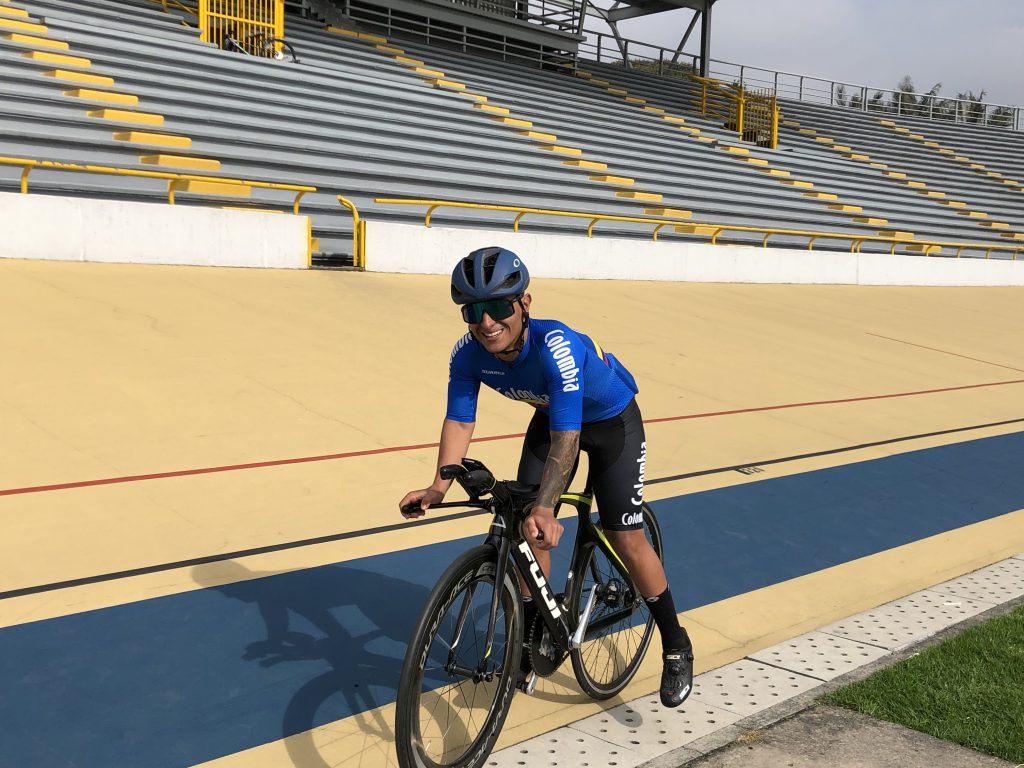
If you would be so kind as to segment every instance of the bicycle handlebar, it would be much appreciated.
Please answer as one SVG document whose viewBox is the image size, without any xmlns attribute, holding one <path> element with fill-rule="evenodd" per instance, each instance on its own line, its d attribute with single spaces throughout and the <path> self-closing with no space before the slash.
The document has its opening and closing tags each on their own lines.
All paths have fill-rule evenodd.
<svg viewBox="0 0 1024 768">
<path fill-rule="evenodd" d="M 436 508 L 454 506 L 473 506 L 482 508 L 486 506 L 479 501 L 482 494 L 492 493 L 501 504 L 512 504 L 512 495 L 504 482 L 499 482 L 481 461 L 464 457 L 461 464 L 443 465 L 438 472 L 443 480 L 456 480 L 470 496 L 469 502 L 450 502 L 431 505 Z M 402 507 L 402 513 L 411 513 L 420 508 L 420 502 L 412 502 Z M 536 541 L 544 541 L 544 534 L 539 530 Z"/>
</svg>

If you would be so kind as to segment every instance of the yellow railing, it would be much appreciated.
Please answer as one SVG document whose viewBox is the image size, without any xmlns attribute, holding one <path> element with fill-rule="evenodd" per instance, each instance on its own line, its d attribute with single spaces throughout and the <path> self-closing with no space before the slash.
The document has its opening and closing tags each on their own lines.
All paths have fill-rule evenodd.
<svg viewBox="0 0 1024 768">
<path fill-rule="evenodd" d="M 713 78 L 706 78 L 689 74 L 689 78 L 701 86 L 701 95 L 698 107 L 705 117 L 720 120 L 727 130 L 736 131 L 741 139 L 774 149 L 778 147 L 778 132 L 779 110 L 775 94 L 769 90 L 750 90 L 736 83 L 728 84 Z"/>
<path fill-rule="evenodd" d="M 20 184 L 20 192 L 29 193 L 29 175 L 34 169 L 90 173 L 97 174 L 161 179 L 168 182 L 167 191 L 168 203 L 173 205 L 175 201 L 175 193 L 184 183 L 192 181 L 209 182 L 226 185 L 291 191 L 296 193 L 292 207 L 294 213 L 298 216 L 300 201 L 304 195 L 316 191 L 317 187 L 270 182 L 255 181 L 196 174 L 181 174 L 170 172 L 120 168 L 108 166 L 88 165 L 50 161 L 41 161 L 23 158 L 0 157 L 0 165 L 19 166 L 23 168 Z"/>
<path fill-rule="evenodd" d="M 775 95 L 769 90 L 751 90 L 747 89 L 743 98 L 744 103 L 743 118 L 741 129 L 742 137 L 746 140 L 773 149 L 777 148 L 778 144 L 779 109 Z"/>
<path fill-rule="evenodd" d="M 722 121 L 724 126 L 731 130 L 737 130 L 738 125 L 742 122 L 742 101 L 736 88 L 725 84 L 718 80 L 691 75 L 690 78 L 701 85 L 701 98 L 698 106 L 704 116 Z"/>
<path fill-rule="evenodd" d="M 265 44 L 269 37 L 279 41 L 284 38 L 284 0 L 199 0 L 199 21 L 202 42 L 211 42 L 222 48 L 231 47 L 227 42 L 229 37 L 238 46 L 252 55 L 270 57 L 279 49 L 279 42 L 272 46 Z"/>
<path fill-rule="evenodd" d="M 353 219 L 353 266 L 360 269 L 364 269 L 366 264 L 365 260 L 366 252 L 366 224 L 365 220 L 361 220 L 356 206 L 349 200 L 342 196 L 338 195 L 337 200 L 352 213 Z"/>
<path fill-rule="evenodd" d="M 437 208 L 463 208 L 514 212 L 518 213 L 513 222 L 513 231 L 518 231 L 520 221 L 527 215 L 547 215 L 572 218 L 590 219 L 587 229 L 587 236 L 592 237 L 594 226 L 601 221 L 611 221 L 654 224 L 653 239 L 657 240 L 658 234 L 664 226 L 684 224 L 682 219 L 663 219 L 647 217 L 634 217 L 562 211 L 515 206 L 507 206 L 434 200 L 379 198 L 375 198 L 375 203 L 392 204 L 424 205 L 429 206 L 425 216 L 424 225 L 429 227 L 432 214 Z"/>
<path fill-rule="evenodd" d="M 162 5 L 164 11 L 169 13 L 170 9 L 173 8 L 183 11 L 193 16 L 198 16 L 196 9 L 188 6 L 178 0 L 154 0 Z"/>
<path fill-rule="evenodd" d="M 850 253 L 860 253 L 863 243 L 884 243 L 890 245 L 890 253 L 895 253 L 897 246 L 911 246 L 927 256 L 944 248 L 955 248 L 957 258 L 965 250 L 984 250 L 988 259 L 992 252 L 1011 252 L 1014 260 L 1024 249 L 1024 244 L 1016 245 L 963 243 L 864 234 L 718 224 L 692 223 L 679 219 L 669 219 L 649 217 L 633 217 L 515 206 L 496 205 L 425 199 L 375 198 L 377 204 L 428 206 L 423 225 L 429 227 L 432 213 L 439 208 L 457 208 L 513 212 L 518 213 L 513 222 L 513 231 L 518 231 L 520 221 L 527 215 L 540 215 L 589 220 L 587 236 L 592 238 L 594 226 L 599 222 L 605 221 L 653 224 L 652 239 L 656 241 L 661 230 L 667 226 L 674 226 L 684 233 L 707 237 L 712 245 L 717 245 L 719 237 L 725 232 L 754 233 L 762 235 L 761 246 L 767 248 L 770 237 L 777 235 L 807 237 L 806 248 L 811 251 L 815 242 L 824 239 L 850 241 Z"/>
</svg>

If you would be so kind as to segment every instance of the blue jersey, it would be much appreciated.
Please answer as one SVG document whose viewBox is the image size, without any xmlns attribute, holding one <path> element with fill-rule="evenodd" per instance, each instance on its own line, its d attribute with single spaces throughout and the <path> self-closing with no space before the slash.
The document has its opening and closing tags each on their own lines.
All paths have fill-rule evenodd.
<svg viewBox="0 0 1024 768">
<path fill-rule="evenodd" d="M 526 344 L 513 362 L 507 363 L 490 354 L 469 332 L 456 343 L 451 356 L 446 419 L 462 422 L 475 422 L 479 387 L 482 383 L 511 399 L 522 401 L 548 412 L 551 431 L 579 430 L 582 425 L 613 417 L 627 406 L 637 391 L 633 376 L 611 355 L 606 353 L 590 338 L 557 321 L 530 318 Z"/>
</svg>

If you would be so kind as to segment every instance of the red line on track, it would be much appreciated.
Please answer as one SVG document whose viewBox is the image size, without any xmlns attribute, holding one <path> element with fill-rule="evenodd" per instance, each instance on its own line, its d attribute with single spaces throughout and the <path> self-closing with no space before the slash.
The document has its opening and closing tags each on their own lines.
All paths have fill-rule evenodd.
<svg viewBox="0 0 1024 768">
<path fill-rule="evenodd" d="M 830 400 L 812 401 L 797 403 L 747 408 L 670 417 L 665 417 L 643 420 L 646 424 L 729 415 L 768 411 L 811 406 L 849 403 L 947 392 L 1024 383 L 1023 379 L 994 382 L 916 391 Z"/>
<path fill-rule="evenodd" d="M 213 467 L 199 468 L 47 485 L 5 489 L 0 489 L 0 496 L 4 496 L 83 488 L 96 486 L 217 473 L 351 458 L 406 451 L 418 450 L 438 447 L 438 443 L 429 443 L 405 445 L 316 456 L 292 458 Z M 814 406 L 859 402 L 1017 384 L 1024 384 L 1024 379 L 1003 381 L 842 399 L 811 401 L 655 418 L 643 420 L 648 424 Z M 519 438 L 523 437 L 525 433 L 515 433 L 474 438 L 473 443 Z"/>
</svg>

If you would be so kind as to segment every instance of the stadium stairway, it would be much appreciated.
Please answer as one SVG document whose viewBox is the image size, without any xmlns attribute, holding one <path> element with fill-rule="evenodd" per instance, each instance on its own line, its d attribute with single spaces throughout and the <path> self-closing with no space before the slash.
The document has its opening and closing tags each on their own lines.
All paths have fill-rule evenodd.
<svg viewBox="0 0 1024 768">
<path fill-rule="evenodd" d="M 845 152 L 846 159 L 873 167 L 889 185 L 901 185 L 911 189 L 934 207 L 943 206 L 967 220 L 963 227 L 965 240 L 980 228 L 988 237 L 998 236 L 1000 229 L 1011 234 L 1024 230 L 1024 215 L 1018 183 L 1005 185 L 1006 175 L 990 176 L 991 168 L 975 161 L 980 156 L 1003 159 L 1006 170 L 1016 167 L 1003 151 L 988 155 L 983 148 L 1001 142 L 1005 148 L 1018 142 L 1018 137 L 988 128 L 988 142 L 967 132 L 961 137 L 935 122 L 918 120 L 913 123 L 842 108 L 831 108 L 788 101 L 784 107 L 786 116 L 782 141 L 805 147 L 817 142 L 830 149 L 850 150 L 858 156 L 851 157 Z"/>
<path fill-rule="evenodd" d="M 348 61 L 362 60 L 367 71 L 380 64 L 381 59 L 398 64 L 428 87 L 447 89 L 464 100 L 460 107 L 466 111 L 475 109 L 504 124 L 517 135 L 534 141 L 535 147 L 566 158 L 558 161 L 579 169 L 588 181 L 624 187 L 611 193 L 622 198 L 636 200 L 636 207 L 615 213 L 684 215 L 695 209 L 695 220 L 721 221 L 725 215 L 730 222 L 755 226 L 787 226 L 805 229 L 822 227 L 820 214 L 804 200 L 778 201 L 756 168 L 722 172 L 721 161 L 705 148 L 681 146 L 676 124 L 636 111 L 610 94 L 596 94 L 590 86 L 568 80 L 564 75 L 512 67 L 519 77 L 510 78 L 510 65 L 435 48 L 394 41 L 349 30 L 334 30 L 335 39 L 325 49 L 323 30 L 315 24 L 291 24 L 288 37 L 303 50 L 304 61 L 314 55 L 325 68 L 337 64 L 339 55 Z M 751 187 L 761 184 L 762 196 L 753 210 L 746 198 Z M 590 210 L 607 211 L 594 193 Z M 519 203 L 551 208 L 546 200 L 535 200 Z M 634 139 L 633 145 L 624 144 L 624 139 Z"/>
<path fill-rule="evenodd" d="M 904 136 L 908 139 L 920 142 L 922 146 L 930 149 L 976 173 L 975 179 L 982 181 L 977 187 L 984 187 L 986 182 L 1006 192 L 1008 186 L 1013 192 L 1024 193 L 1024 184 L 1017 179 L 1024 176 L 1024 168 L 1019 168 L 1019 162 L 1016 157 L 1007 157 L 1001 152 L 993 159 L 986 147 L 975 145 L 970 156 L 951 148 L 923 133 L 915 133 L 912 129 L 888 119 L 879 119 L 880 124 L 891 127 L 893 131 Z M 1024 234 L 1014 230 L 1009 223 L 989 219 L 978 222 L 981 226 L 996 230 L 1003 230 L 1000 234 L 1004 237 L 1020 240 L 1024 238 Z M 1018 178 L 1014 178 L 979 161 L 983 155 L 989 162 L 998 163 L 1000 167 L 1015 169 L 1014 173 Z M 1020 205 L 1018 197 L 1013 206 L 1018 222 L 1020 217 Z M 951 141 L 956 141 L 956 137 L 950 137 Z"/>
<path fill-rule="evenodd" d="M 418 48 L 403 42 L 404 51 L 480 93 L 517 108 L 519 113 L 571 145 L 583 148 L 584 155 L 603 161 L 620 158 L 613 172 L 643 182 L 645 188 L 661 191 L 674 207 L 695 211 L 694 221 L 727 222 L 732 224 L 854 231 L 877 234 L 870 221 L 852 223 L 838 214 L 838 210 L 814 204 L 813 181 L 790 177 L 789 171 L 773 167 L 769 158 L 778 160 L 780 153 L 758 153 L 739 144 L 721 129 L 697 117 L 681 118 L 642 98 L 630 97 L 625 90 L 597 77 L 574 85 L 562 75 L 532 71 L 528 80 L 509 82 L 507 65 L 458 54 L 446 50 Z M 612 101 L 633 112 L 633 124 L 610 125 L 592 100 L 598 99 L 603 106 Z M 654 130 L 671 138 L 656 145 L 645 139 Z M 720 149 L 726 149 L 734 163 L 724 162 Z M 789 196 L 779 192 L 779 182 L 791 189 Z M 537 82 L 546 76 L 551 86 Z M 634 138 L 634 148 L 622 143 Z M 602 77 L 614 77 L 616 71 Z"/>
<path fill-rule="evenodd" d="M 762 151 L 760 157 L 784 157 L 773 161 L 778 166 L 796 171 L 815 182 L 815 191 L 805 193 L 812 195 L 823 192 L 821 199 L 841 210 L 844 204 L 880 212 L 890 212 L 894 224 L 923 236 L 963 242 L 992 241 L 992 231 L 975 231 L 953 210 L 940 208 L 922 192 L 923 186 L 907 184 L 900 171 L 893 170 L 893 176 L 885 176 L 886 171 L 920 162 L 921 150 L 911 146 L 886 146 L 883 151 L 876 148 L 881 132 L 866 135 L 857 131 L 857 124 L 845 125 L 849 110 L 821 108 L 821 119 L 807 123 L 822 128 L 806 128 L 792 116 L 801 109 L 814 107 L 802 103 L 782 102 L 785 118 L 778 152 Z M 602 78 L 618 76 L 620 82 L 632 82 L 631 91 L 648 94 L 657 92 L 663 102 L 667 101 L 684 113 L 698 97 L 695 85 L 684 80 L 641 73 L 625 73 L 621 68 L 604 65 Z M 1012 218 L 1021 214 L 1016 198 L 1003 196 L 996 200 L 986 199 L 977 206 L 989 205 L 997 213 Z M 864 216 L 854 209 L 858 219 Z"/>
<path fill-rule="evenodd" d="M 420 198 L 579 211 L 616 216 L 658 216 L 680 221 L 680 231 L 661 236 L 688 238 L 710 223 L 863 233 L 893 232 L 945 240 L 991 242 L 994 234 L 965 224 L 964 217 L 793 130 L 777 152 L 737 142 L 727 131 L 691 111 L 691 83 L 587 62 L 590 77 L 576 77 L 350 29 L 327 28 L 323 22 L 289 15 L 286 26 L 300 63 L 259 59 L 219 50 L 199 41 L 196 30 L 144 0 L 0 0 L 0 89 L 0 138 L 3 154 L 40 159 L 211 174 L 238 179 L 317 186 L 301 203 L 326 253 L 347 253 L 351 245 L 351 217 L 334 196 L 346 195 L 367 219 L 420 222 L 425 207 L 376 204 L 376 197 Z M 165 191 L 150 181 L 36 170 L 30 183 L 34 192 L 164 201 Z M 290 206 L 294 193 L 253 187 L 241 201 L 220 195 L 231 190 L 197 185 L 187 202 L 282 209 Z M 509 227 L 510 213 L 441 209 L 432 218 L 441 223 Z M 998 188 L 975 203 L 1015 232 L 1024 230 L 1001 201 L 1014 190 Z M 557 232 L 582 232 L 578 222 L 530 216 L 521 228 Z M 648 238 L 651 226 L 618 222 L 601 224 L 602 231 Z M 0 169 L 0 189 L 17 189 L 15 168 Z M 908 145 L 891 157 L 916 162 L 921 149 Z M 803 243 L 806 238 L 777 238 L 773 243 Z M 877 136 L 894 140 L 875 122 Z"/>
<path fill-rule="evenodd" d="M 677 206 L 695 211 L 694 220 L 723 221 L 723 204 L 740 202 L 741 210 L 731 210 L 728 222 L 758 226 L 793 226 L 801 228 L 836 228 L 843 223 L 836 213 L 857 211 L 857 207 L 842 203 L 836 204 L 822 212 L 820 207 L 802 208 L 803 215 L 799 221 L 788 220 L 779 211 L 786 205 L 778 193 L 771 190 L 771 180 L 754 171 L 764 171 L 784 177 L 774 181 L 789 185 L 799 196 L 835 202 L 831 194 L 813 191 L 814 183 L 794 178 L 785 170 L 771 167 L 770 163 L 788 155 L 764 151 L 763 158 L 752 149 L 737 146 L 732 137 L 722 142 L 725 135 L 719 126 L 714 145 L 747 162 L 758 161 L 766 165 L 745 168 L 745 174 L 724 168 L 721 158 L 711 157 L 711 147 L 694 148 L 682 164 L 678 162 L 687 150 L 677 140 L 672 143 L 669 154 L 655 155 L 648 143 L 642 145 L 645 151 L 642 156 L 626 158 L 631 162 L 624 174 L 629 178 L 637 177 L 637 165 L 654 159 L 653 167 L 673 169 L 673 164 L 680 164 L 678 179 L 686 179 L 686 188 L 678 191 Z M 501 104 L 523 105 L 518 113 L 541 125 L 554 126 L 543 130 L 558 131 L 559 138 L 569 135 L 574 145 L 583 146 L 589 155 L 605 159 L 610 152 L 621 151 L 622 131 L 611 136 L 598 134 L 580 135 L 580 129 L 588 127 L 588 117 L 565 98 L 570 89 L 561 75 L 525 70 L 531 75 L 529 80 L 510 82 L 507 64 L 467 56 L 436 48 L 425 48 L 403 43 L 403 55 L 416 56 L 417 60 L 467 85 L 470 90 L 502 99 Z M 643 100 L 634 98 L 632 110 L 649 125 L 660 123 L 661 130 L 702 125 L 704 131 L 714 130 L 708 122 L 693 118 L 675 118 L 687 121 L 683 126 L 665 123 L 665 113 Z M 953 239 L 961 236 L 962 222 L 954 216 L 946 218 L 941 233 L 943 215 L 925 211 L 924 222 L 910 222 L 920 232 Z M 861 230 L 874 234 L 878 227 L 888 225 L 889 221 L 876 215 L 855 216 L 861 220 L 841 227 L 848 231 L 858 229 L 857 224 L 865 225 Z M 737 178 L 758 179 L 740 187 L 741 200 L 714 200 Z M 621 102 L 624 89 L 611 86 L 610 82 L 602 79 L 604 97 Z M 921 211 L 921 203 L 912 195 L 904 194 L 903 201 L 909 215 Z M 701 161 L 712 163 L 711 184 L 702 190 Z M 551 78 L 551 88 L 530 88 L 542 75 Z M 621 76 L 622 71 L 612 67 L 603 77 Z M 752 211 L 750 197 L 760 192 L 764 199 L 755 199 L 756 205 Z M 756 213 L 770 209 L 772 215 L 767 221 Z M 664 188 L 645 179 L 645 188 Z M 874 185 L 873 180 L 863 186 L 870 195 Z M 592 126 L 598 130 L 607 124 L 597 121 Z M 645 80 L 650 88 L 650 75 L 636 75 Z M 827 167 L 824 178 L 837 175 Z M 558 114 L 553 111 L 568 109 L 568 113 Z M 699 139 L 709 138 L 705 132 Z M 986 240 L 983 232 L 979 239 Z"/>
</svg>

